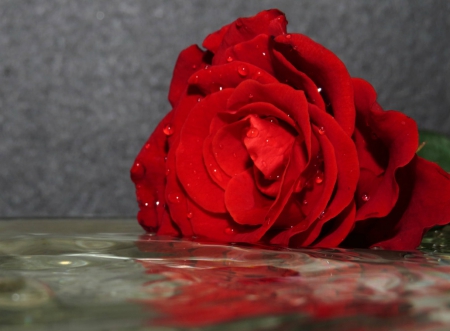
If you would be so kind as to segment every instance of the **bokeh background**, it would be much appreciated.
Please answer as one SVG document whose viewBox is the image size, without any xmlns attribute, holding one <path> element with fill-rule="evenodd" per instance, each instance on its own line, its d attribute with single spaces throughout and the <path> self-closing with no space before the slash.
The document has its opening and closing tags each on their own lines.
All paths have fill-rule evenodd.
<svg viewBox="0 0 450 331">
<path fill-rule="evenodd" d="M 203 0 L 134 0 L 96 0 L 88 1 L 56 0 L 0 0 L 0 217 L 27 217 L 134 216 L 137 210 L 133 186 L 129 178 L 129 170 L 135 157 L 156 124 L 169 109 L 167 94 L 173 67 L 179 51 L 191 44 L 200 43 L 206 35 L 241 16 L 250 16 L 261 10 L 276 7 L 285 12 L 289 22 L 288 31 L 305 33 L 337 54 L 346 64 L 351 75 L 368 79 L 378 91 L 380 103 L 387 109 L 398 109 L 417 120 L 419 128 L 450 134 L 450 0 L 382 0 L 372 1 L 350 0 L 221 1 Z"/>
</svg>

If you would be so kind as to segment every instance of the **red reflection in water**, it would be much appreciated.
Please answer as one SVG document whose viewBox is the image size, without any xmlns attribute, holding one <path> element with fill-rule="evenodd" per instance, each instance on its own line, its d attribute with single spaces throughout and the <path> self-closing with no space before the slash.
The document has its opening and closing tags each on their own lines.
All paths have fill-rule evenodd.
<svg viewBox="0 0 450 331">
<path fill-rule="evenodd" d="M 342 330 L 368 330 L 367 326 L 361 327 L 359 323 L 379 323 L 372 330 L 387 330 L 394 324 L 404 327 L 418 322 L 410 317 L 422 313 L 414 308 L 414 300 L 421 296 L 439 295 L 440 291 L 450 290 L 450 281 L 438 277 L 424 276 L 423 270 L 431 266 L 422 264 L 419 255 L 419 261 L 393 260 L 385 259 L 369 251 L 365 253 L 334 251 L 330 258 L 321 250 L 289 251 L 269 251 L 258 248 L 253 249 L 222 246 L 212 246 L 183 241 L 155 242 L 150 236 L 137 243 L 141 251 L 162 254 L 160 259 L 153 258 L 140 261 L 149 274 L 162 276 L 162 278 L 148 282 L 145 286 L 149 299 L 139 301 L 149 309 L 158 312 L 159 317 L 152 319 L 151 323 L 166 326 L 197 327 L 259 316 L 277 316 L 294 314 L 306 324 L 327 320 L 342 324 Z M 434 286 L 420 287 L 421 282 L 427 282 Z M 439 271 L 450 273 L 448 266 Z M 429 321 L 427 327 L 434 326 L 435 322 Z M 384 321 L 389 321 L 390 327 L 386 327 Z M 360 257 L 365 261 L 355 261 Z"/>
</svg>

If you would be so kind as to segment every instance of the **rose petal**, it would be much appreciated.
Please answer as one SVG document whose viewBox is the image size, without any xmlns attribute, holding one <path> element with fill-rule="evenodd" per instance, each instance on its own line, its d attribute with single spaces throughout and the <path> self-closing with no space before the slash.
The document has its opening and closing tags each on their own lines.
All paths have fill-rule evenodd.
<svg viewBox="0 0 450 331">
<path fill-rule="evenodd" d="M 170 212 L 170 217 L 177 226 L 183 235 L 190 236 L 193 234 L 192 228 L 187 216 L 188 213 L 187 208 L 187 198 L 185 192 L 178 181 L 176 172 L 172 170 L 166 173 L 165 201 Z M 175 154 L 176 149 L 180 139 L 177 139 L 173 147 L 168 154 L 166 163 L 167 169 L 176 169 Z"/>
<path fill-rule="evenodd" d="M 332 200 L 328 206 L 326 216 L 324 220 L 334 217 L 340 213 L 353 199 L 353 197 L 359 177 L 359 168 L 357 152 L 353 142 L 350 137 L 346 136 L 343 130 L 330 115 L 322 111 L 314 105 L 310 104 L 309 109 L 311 120 L 315 125 L 320 126 L 322 136 L 327 136 L 334 147 L 336 163 L 338 171 L 337 183 L 336 188 L 336 192 Z M 325 166 L 330 159 L 324 155 Z"/>
<path fill-rule="evenodd" d="M 231 179 L 225 192 L 225 203 L 227 209 L 234 221 L 242 225 L 259 225 L 264 223 L 267 212 L 274 201 L 273 199 L 268 199 L 261 194 L 255 185 L 252 169 L 248 169 Z"/>
<path fill-rule="evenodd" d="M 317 237 L 325 219 L 325 211 L 333 192 L 338 174 L 338 169 L 336 163 L 336 155 L 334 147 L 327 136 L 314 132 L 320 144 L 324 160 L 324 168 L 323 181 L 318 186 L 314 182 L 316 192 L 314 195 L 316 199 L 307 198 L 312 207 L 310 211 L 303 220 L 289 229 L 280 233 L 271 240 L 271 244 L 284 245 L 288 245 L 290 241 L 293 246 L 306 246 L 313 242 Z M 305 187 L 308 179 L 303 177 L 303 173 L 301 181 Z M 328 214 L 326 217 L 329 219 Z M 319 219 L 320 216 L 323 220 Z"/>
<path fill-rule="evenodd" d="M 205 64 L 210 63 L 209 59 L 206 57 L 206 53 L 200 49 L 197 45 L 192 45 L 181 52 L 178 57 L 174 70 L 173 75 L 170 86 L 168 98 L 173 108 L 178 104 L 180 98 L 187 87 L 187 83 L 190 76 L 196 71 L 205 66 Z"/>
<path fill-rule="evenodd" d="M 311 78 L 305 74 L 294 67 L 279 51 L 273 50 L 273 57 L 272 64 L 274 67 L 274 71 L 276 76 L 280 82 L 284 82 L 295 88 L 299 90 L 303 90 L 309 103 L 315 104 L 316 106 L 325 111 L 326 109 L 325 104 L 320 93 L 319 94 L 318 88 Z"/>
<path fill-rule="evenodd" d="M 287 22 L 283 13 L 275 9 L 263 11 L 252 17 L 246 18 L 241 18 L 235 21 L 235 23 L 230 25 L 223 37 L 222 41 L 216 53 L 212 64 L 223 63 L 220 59 L 223 57 L 223 53 L 230 47 L 235 45 L 252 39 L 258 35 L 262 34 L 271 35 L 277 35 L 285 33 Z"/>
<path fill-rule="evenodd" d="M 404 181 L 411 181 L 411 175 L 414 180 L 414 184 L 412 188 L 412 194 L 405 211 L 397 222 L 394 229 L 391 233 L 395 233 L 395 235 L 387 240 L 373 244 L 373 246 L 377 246 L 392 250 L 404 249 L 413 249 L 417 248 L 421 241 L 423 234 L 432 227 L 438 225 L 444 225 L 450 223 L 450 175 L 437 165 L 422 158 L 416 156 L 411 163 L 412 173 Z M 400 205 L 403 205 L 403 199 L 399 199 Z M 408 191 L 407 195 L 411 194 Z"/>
<path fill-rule="evenodd" d="M 223 52 L 221 57 L 214 57 L 215 64 L 221 64 L 233 61 L 238 61 L 244 63 L 250 63 L 263 70 L 273 76 L 274 72 L 272 62 L 272 52 L 269 46 L 270 38 L 268 35 L 261 34 L 252 39 L 230 47 Z M 245 70 L 240 69 L 241 76 L 246 74 Z"/>
<path fill-rule="evenodd" d="M 283 119 L 287 123 L 296 128 L 299 134 L 303 136 L 308 158 L 310 155 L 311 144 L 310 139 L 311 132 L 310 121 L 308 110 L 308 105 L 303 91 L 298 91 L 289 86 L 282 84 L 261 84 L 255 81 L 248 80 L 238 86 L 228 101 L 227 109 L 244 109 L 244 105 L 249 104 L 246 109 L 254 109 L 254 114 L 262 115 L 258 111 L 261 107 L 258 105 L 250 106 L 254 103 L 264 101 L 283 111 L 289 117 L 293 120 L 287 120 L 279 114 L 274 116 Z M 250 93 L 253 98 L 248 98 Z"/>
<path fill-rule="evenodd" d="M 303 157 L 301 148 L 298 143 L 294 143 L 285 171 L 281 179 L 281 186 L 277 197 L 267 212 L 266 216 L 264 218 L 264 222 L 260 227 L 255 229 L 250 232 L 238 233 L 233 238 L 238 242 L 255 242 L 261 239 L 261 238 L 273 225 L 279 217 L 294 191 L 295 185 L 299 177 L 299 174 L 295 166 Z"/>
<path fill-rule="evenodd" d="M 356 219 L 360 220 L 375 216 L 380 217 L 386 216 L 392 209 L 396 203 L 399 191 L 395 176 L 395 171 L 409 163 L 415 154 L 418 146 L 418 135 L 416 123 L 411 119 L 399 112 L 395 111 L 383 111 L 380 106 L 376 103 L 376 94 L 371 85 L 361 79 L 354 79 L 353 81 L 355 88 L 355 102 L 358 115 L 358 132 L 362 133 L 354 136 L 357 140 L 358 155 L 361 159 L 362 166 L 367 167 L 377 175 L 380 164 L 387 162 L 387 166 L 385 170 L 384 175 L 379 183 L 378 187 L 372 187 L 370 191 L 364 192 L 370 196 L 370 200 L 362 205 L 357 211 Z M 375 145 L 376 148 L 370 148 L 370 144 L 364 144 L 360 142 L 361 137 L 370 143 L 372 132 L 376 134 L 376 139 L 382 142 Z M 374 159 L 369 156 L 367 151 L 376 153 L 379 157 Z M 384 152 L 379 151 L 384 147 Z M 363 191 L 359 187 L 358 192 Z M 383 158 L 387 159 L 385 162 Z"/>
<path fill-rule="evenodd" d="M 226 88 L 234 88 L 246 80 L 255 80 L 265 84 L 276 82 L 276 79 L 263 70 L 251 64 L 236 61 L 233 62 L 215 66 L 197 71 L 188 80 L 189 85 L 196 87 L 203 95 L 206 95 L 220 91 Z M 246 75 L 239 74 L 241 73 L 244 67 Z"/>
<path fill-rule="evenodd" d="M 170 217 L 169 211 L 165 210 L 164 212 L 163 219 L 160 226 L 157 231 L 156 234 L 162 236 L 169 236 L 178 237 L 182 235 L 182 233 L 179 228 Z M 147 230 L 147 232 L 154 232 L 152 231 L 148 231 L 145 227 L 143 228 Z"/>
<path fill-rule="evenodd" d="M 213 53 L 216 53 L 220 46 L 223 40 L 224 35 L 226 34 L 230 27 L 233 23 L 230 23 L 230 24 L 223 26 L 221 29 L 210 34 L 205 38 L 202 44 L 203 47 Z"/>
<path fill-rule="evenodd" d="M 294 128 L 298 125 L 285 113 L 281 110 L 275 106 L 269 103 L 263 102 L 255 102 L 243 105 L 236 111 L 230 111 L 222 113 L 218 113 L 218 117 L 220 117 L 223 122 L 231 123 L 252 115 L 256 115 L 262 117 L 272 117 L 274 121 L 280 120 L 284 122 L 288 125 Z M 232 107 L 236 107 L 233 104 Z"/>
<path fill-rule="evenodd" d="M 248 228 L 240 225 L 234 222 L 229 214 L 218 214 L 209 212 L 200 207 L 192 200 L 188 205 L 190 218 L 195 237 L 206 239 L 218 242 L 238 242 L 235 238 L 236 234 L 252 231 L 252 227 Z"/>
<path fill-rule="evenodd" d="M 253 172 L 255 180 L 255 183 L 259 191 L 263 194 L 270 197 L 275 198 L 276 198 L 280 189 L 281 184 L 280 177 L 278 176 L 274 177 L 276 178 L 269 179 L 265 178 L 264 174 L 256 167 L 253 167 Z"/>
<path fill-rule="evenodd" d="M 353 200 L 337 217 L 329 221 L 323 226 L 320 237 L 313 243 L 312 247 L 318 247 L 329 248 L 336 247 L 346 238 L 349 233 L 353 228 L 355 223 L 356 207 L 355 203 Z"/>
<path fill-rule="evenodd" d="M 270 179 L 275 177 L 283 172 L 288 154 L 295 139 L 292 133 L 280 125 L 258 117 L 250 115 L 248 118 L 249 125 L 243 133 L 243 140 L 251 158 L 258 169 L 264 174 L 266 178 Z M 299 166 L 299 171 L 303 170 L 300 163 Z"/>
<path fill-rule="evenodd" d="M 212 141 L 213 138 L 210 135 L 205 138 L 203 145 L 203 155 L 204 163 L 209 174 L 211 179 L 224 190 L 225 190 L 231 177 L 227 173 L 223 171 L 216 159 L 215 153 L 213 152 Z"/>
<path fill-rule="evenodd" d="M 180 143 L 176 151 L 176 171 L 179 179 L 183 187 L 191 198 L 202 207 L 211 212 L 225 212 L 224 193 L 222 189 L 213 181 L 206 170 L 203 158 L 203 142 L 209 134 L 209 124 L 211 120 L 215 115 L 217 111 L 223 111 L 227 100 L 233 91 L 228 89 L 217 93 L 211 94 L 191 109 L 190 113 L 186 120 L 181 133 Z"/>
<path fill-rule="evenodd" d="M 275 38 L 275 49 L 282 53 L 287 60 L 293 64 L 296 68 L 310 77 L 328 98 L 331 103 L 333 114 L 336 120 L 342 127 L 347 135 L 351 136 L 354 129 L 355 117 L 355 113 L 352 82 L 349 74 L 345 66 L 337 56 L 321 45 L 315 42 L 306 36 L 299 34 L 291 34 L 289 35 L 281 35 Z"/>
<path fill-rule="evenodd" d="M 250 167 L 252 163 L 242 139 L 243 129 L 249 125 L 244 121 L 239 121 L 225 126 L 216 133 L 212 142 L 212 149 L 218 163 L 223 171 L 230 176 L 235 176 Z"/>
<path fill-rule="evenodd" d="M 396 177 L 400 187 L 400 192 L 397 203 L 389 215 L 383 218 L 371 219 L 357 222 L 355 229 L 344 243 L 346 247 L 380 247 L 392 250 L 408 250 L 417 248 L 425 231 L 436 225 L 442 225 L 450 223 L 450 175 L 435 164 L 416 156 L 407 166 L 399 169 Z"/>
<path fill-rule="evenodd" d="M 297 199 L 296 195 L 292 195 L 288 202 L 287 202 L 280 215 L 275 222 L 272 227 L 272 229 L 279 230 L 277 229 L 285 230 L 289 229 L 298 224 L 303 224 L 306 228 L 307 224 L 301 221 L 305 218 L 305 216 L 302 211 L 302 203 Z"/>
<path fill-rule="evenodd" d="M 145 229 L 152 230 L 156 229 L 162 225 L 167 219 L 164 215 L 165 196 L 164 196 L 166 180 L 165 175 L 165 163 L 167 138 L 163 131 L 166 125 L 172 121 L 173 112 L 169 112 L 158 125 L 145 144 L 139 153 L 131 170 L 131 178 L 136 185 L 136 194 L 140 209 L 138 217 L 139 222 Z"/>
</svg>

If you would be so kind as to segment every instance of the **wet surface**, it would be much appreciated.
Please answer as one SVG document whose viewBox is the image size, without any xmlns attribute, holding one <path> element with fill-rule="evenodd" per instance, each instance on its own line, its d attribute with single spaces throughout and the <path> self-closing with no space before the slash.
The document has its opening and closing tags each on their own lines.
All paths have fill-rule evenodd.
<svg viewBox="0 0 450 331">
<path fill-rule="evenodd" d="M 0 330 L 234 330 L 447 330 L 450 326 L 450 249 L 448 248 L 450 229 L 446 228 L 430 232 L 424 239 L 419 251 L 409 252 L 374 250 L 310 249 L 277 249 L 261 246 L 221 245 L 145 235 L 134 221 L 106 220 L 62 220 L 56 221 L 37 220 L 33 221 L 0 221 Z"/>
</svg>

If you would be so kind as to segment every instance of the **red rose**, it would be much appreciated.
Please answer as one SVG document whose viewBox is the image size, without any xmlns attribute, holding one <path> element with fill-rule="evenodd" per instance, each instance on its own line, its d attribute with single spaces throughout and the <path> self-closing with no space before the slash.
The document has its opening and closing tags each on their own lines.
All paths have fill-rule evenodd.
<svg viewBox="0 0 450 331">
<path fill-rule="evenodd" d="M 286 246 L 359 247 L 379 246 L 396 249 L 412 249 L 418 245 L 425 230 L 437 224 L 450 222 L 450 176 L 437 166 L 416 156 L 418 136 L 415 121 L 398 112 L 383 110 L 376 102 L 376 95 L 372 87 L 363 80 L 350 78 L 344 64 L 331 52 L 302 34 L 286 34 L 286 18 L 279 10 L 268 10 L 250 18 L 242 18 L 209 35 L 204 42 L 205 52 L 194 45 L 184 50 L 178 58 L 168 96 L 173 109 L 159 124 L 137 157 L 130 173 L 135 183 L 140 211 L 137 219 L 145 229 L 162 235 L 193 236 L 224 242 L 261 242 Z"/>
</svg>

